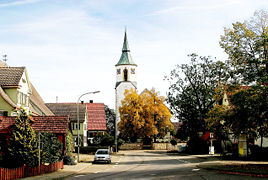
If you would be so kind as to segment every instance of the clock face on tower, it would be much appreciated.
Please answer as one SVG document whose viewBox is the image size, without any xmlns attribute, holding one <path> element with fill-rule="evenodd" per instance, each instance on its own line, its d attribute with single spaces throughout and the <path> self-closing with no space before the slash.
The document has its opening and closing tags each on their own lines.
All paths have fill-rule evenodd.
<svg viewBox="0 0 268 180">
<path fill-rule="evenodd" d="M 119 69 L 117 69 L 117 75 L 121 73 L 121 70 Z"/>
</svg>

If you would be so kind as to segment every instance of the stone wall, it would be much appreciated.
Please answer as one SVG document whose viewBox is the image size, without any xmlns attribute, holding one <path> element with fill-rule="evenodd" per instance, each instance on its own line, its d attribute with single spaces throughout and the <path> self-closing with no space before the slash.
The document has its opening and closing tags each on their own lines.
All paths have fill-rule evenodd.
<svg viewBox="0 0 268 180">
<path fill-rule="evenodd" d="M 120 150 L 141 150 L 142 148 L 142 143 L 126 143 L 120 146 Z"/>
<path fill-rule="evenodd" d="M 174 146 L 169 143 L 153 143 L 153 149 L 156 150 L 177 150 L 177 145 Z"/>
</svg>

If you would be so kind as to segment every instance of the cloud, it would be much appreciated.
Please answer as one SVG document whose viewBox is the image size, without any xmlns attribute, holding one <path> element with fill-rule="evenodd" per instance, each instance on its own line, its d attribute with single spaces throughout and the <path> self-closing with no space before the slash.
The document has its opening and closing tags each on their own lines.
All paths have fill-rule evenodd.
<svg viewBox="0 0 268 180">
<path fill-rule="evenodd" d="M 30 4 L 35 3 L 40 1 L 42 0 L 19 0 L 15 1 L 2 3 L 0 3 L 0 7 L 5 7 L 14 6 L 26 4 Z"/>
<path fill-rule="evenodd" d="M 241 3 L 241 1 L 240 0 L 237 0 L 233 1 L 227 1 L 223 3 L 217 3 L 215 4 L 209 3 L 209 5 L 204 4 L 200 5 L 189 5 L 177 6 L 170 8 L 168 8 L 156 11 L 152 13 L 148 14 L 149 15 L 158 15 L 170 13 L 177 11 L 194 10 L 205 10 L 214 9 L 218 9 L 230 6 Z"/>
</svg>

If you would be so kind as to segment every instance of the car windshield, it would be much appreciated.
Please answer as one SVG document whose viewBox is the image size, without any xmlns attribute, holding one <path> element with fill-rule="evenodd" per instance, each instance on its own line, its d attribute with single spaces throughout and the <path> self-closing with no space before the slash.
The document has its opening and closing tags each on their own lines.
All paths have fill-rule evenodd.
<svg viewBox="0 0 268 180">
<path fill-rule="evenodd" d="M 108 154 L 108 151 L 106 150 L 99 150 L 101 151 L 97 151 L 96 154 Z"/>
</svg>

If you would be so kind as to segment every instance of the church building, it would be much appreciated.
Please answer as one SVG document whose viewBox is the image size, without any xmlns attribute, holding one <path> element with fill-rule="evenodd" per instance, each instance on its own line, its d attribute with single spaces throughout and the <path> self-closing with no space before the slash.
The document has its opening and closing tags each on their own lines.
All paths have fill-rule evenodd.
<svg viewBox="0 0 268 180">
<path fill-rule="evenodd" d="M 136 70 L 137 66 L 134 62 L 130 54 L 130 50 L 128 45 L 127 34 L 125 30 L 125 32 L 122 53 L 120 59 L 116 65 L 115 64 L 116 70 L 116 75 L 115 94 L 115 107 L 116 119 L 116 123 L 120 122 L 120 117 L 119 108 L 121 105 L 121 101 L 125 98 L 124 94 L 126 89 L 130 90 L 131 89 L 137 90 L 136 74 Z"/>
</svg>

